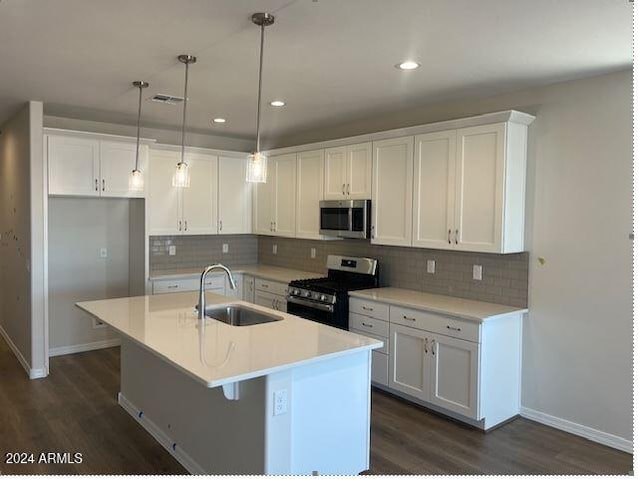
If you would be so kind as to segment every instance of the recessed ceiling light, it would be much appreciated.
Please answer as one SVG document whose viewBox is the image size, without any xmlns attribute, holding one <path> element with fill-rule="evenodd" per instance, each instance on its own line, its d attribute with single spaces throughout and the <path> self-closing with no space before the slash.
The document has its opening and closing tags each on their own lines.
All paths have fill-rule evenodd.
<svg viewBox="0 0 640 480">
<path fill-rule="evenodd" d="M 274 100 L 270 102 L 270 105 L 274 107 L 282 107 L 286 105 L 286 104 L 284 101 L 280 100 Z"/>
<path fill-rule="evenodd" d="M 396 65 L 395 66 L 395 67 L 401 70 L 414 70 L 420 67 L 421 65 L 417 62 L 409 60 Z"/>
<path fill-rule="evenodd" d="M 214 118 L 213 121 L 215 123 L 220 123 L 218 124 L 226 123 L 226 120 L 227 119 L 218 117 L 219 118 Z"/>
</svg>

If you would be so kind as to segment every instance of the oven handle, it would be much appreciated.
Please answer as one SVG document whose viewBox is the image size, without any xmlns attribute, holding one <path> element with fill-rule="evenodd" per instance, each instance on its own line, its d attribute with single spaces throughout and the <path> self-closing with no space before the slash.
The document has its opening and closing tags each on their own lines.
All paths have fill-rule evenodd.
<svg viewBox="0 0 640 480">
<path fill-rule="evenodd" d="M 287 301 L 292 303 L 301 305 L 313 308 L 319 310 L 330 312 L 334 312 L 334 306 L 320 303 L 291 296 L 287 295 L 286 297 Z"/>
</svg>

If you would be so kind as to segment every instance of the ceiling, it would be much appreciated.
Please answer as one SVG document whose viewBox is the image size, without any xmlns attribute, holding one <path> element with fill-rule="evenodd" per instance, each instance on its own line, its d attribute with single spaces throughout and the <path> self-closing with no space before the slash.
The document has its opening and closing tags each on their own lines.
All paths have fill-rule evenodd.
<svg viewBox="0 0 640 480">
<path fill-rule="evenodd" d="M 255 129 L 259 29 L 248 19 L 253 12 L 266 11 L 276 14 L 276 24 L 266 30 L 263 133 L 275 138 L 457 97 L 487 95 L 631 67 L 632 3 L 622 0 L 343 0 L 0 0 L 0 125 L 26 100 L 42 100 L 46 114 L 99 121 L 133 124 L 136 118 L 137 90 L 130 86 L 132 80 L 145 80 L 151 83 L 144 96 L 160 93 L 182 96 L 184 66 L 176 61 L 177 54 L 188 53 L 199 57 L 190 70 L 188 129 L 195 132 L 251 138 Z M 161 128 L 177 128 L 181 122 L 181 108 L 144 101 L 143 124 Z M 422 68 L 406 73 L 393 67 L 407 58 L 421 62 Z M 288 103 L 279 110 L 267 104 L 275 97 Z M 210 121 L 217 116 L 225 117 L 228 123 L 215 125 Z"/>
</svg>

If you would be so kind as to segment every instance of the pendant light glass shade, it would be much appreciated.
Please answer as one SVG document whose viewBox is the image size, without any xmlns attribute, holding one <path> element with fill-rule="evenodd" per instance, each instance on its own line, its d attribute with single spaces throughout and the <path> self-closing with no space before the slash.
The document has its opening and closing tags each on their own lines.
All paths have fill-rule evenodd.
<svg viewBox="0 0 640 480">
<path fill-rule="evenodd" d="M 188 81 L 189 65 L 196 62 L 196 57 L 192 55 L 183 54 L 178 56 L 178 60 L 185 65 L 185 73 L 184 92 L 182 125 L 181 146 L 181 156 L 180 160 L 176 166 L 176 170 L 173 179 L 172 183 L 174 187 L 186 188 L 190 186 L 190 174 L 188 165 L 185 161 L 185 133 L 187 113 L 188 95 Z"/>
<path fill-rule="evenodd" d="M 258 91 L 257 100 L 256 144 L 255 152 L 250 155 L 247 160 L 246 173 L 246 181 L 252 183 L 266 183 L 267 179 L 267 157 L 260 152 L 260 129 L 261 109 L 262 87 L 263 58 L 264 40 L 264 31 L 266 26 L 272 25 L 275 21 L 275 17 L 267 13 L 257 13 L 252 16 L 252 22 L 260 27 L 261 31 L 260 40 L 259 63 Z"/>
<path fill-rule="evenodd" d="M 131 173 L 129 179 L 129 191 L 144 191 L 144 177 L 139 168 L 140 140 L 140 125 L 141 119 L 142 97 L 142 90 L 148 87 L 150 83 L 143 81 L 135 81 L 131 84 L 139 89 L 137 125 L 136 153 L 135 162 L 135 168 Z"/>
<path fill-rule="evenodd" d="M 257 152 L 250 155 L 247 160 L 246 175 L 246 181 L 252 183 L 266 183 L 267 179 L 267 157 L 259 152 Z"/>
</svg>

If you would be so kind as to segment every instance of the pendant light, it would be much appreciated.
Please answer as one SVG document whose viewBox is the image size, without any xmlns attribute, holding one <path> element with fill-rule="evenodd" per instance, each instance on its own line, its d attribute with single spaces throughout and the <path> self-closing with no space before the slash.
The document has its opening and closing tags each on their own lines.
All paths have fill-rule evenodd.
<svg viewBox="0 0 640 480">
<path fill-rule="evenodd" d="M 196 57 L 191 55 L 183 54 L 178 56 L 178 60 L 185 65 L 185 77 L 184 88 L 183 111 L 182 126 L 181 149 L 181 155 L 179 163 L 177 164 L 175 174 L 173 178 L 173 186 L 178 187 L 190 187 L 190 177 L 188 165 L 185 161 L 185 135 L 188 95 L 188 79 L 189 65 L 196 62 Z"/>
<path fill-rule="evenodd" d="M 258 92 L 257 99 L 256 150 L 247 158 L 246 181 L 253 183 L 266 183 L 267 179 L 267 159 L 260 151 L 260 127 L 262 88 L 263 54 L 265 27 L 272 25 L 275 21 L 275 17 L 268 13 L 256 13 L 252 15 L 252 22 L 260 27 L 261 32 L 260 39 L 259 66 Z"/>
<path fill-rule="evenodd" d="M 131 84 L 139 90 L 137 126 L 136 155 L 135 158 L 135 169 L 131 172 L 129 182 L 129 189 L 132 191 L 142 191 L 144 188 L 144 178 L 142 173 L 139 168 L 140 138 L 141 109 L 142 107 L 142 90 L 149 87 L 149 83 L 144 81 L 135 81 Z"/>
</svg>

